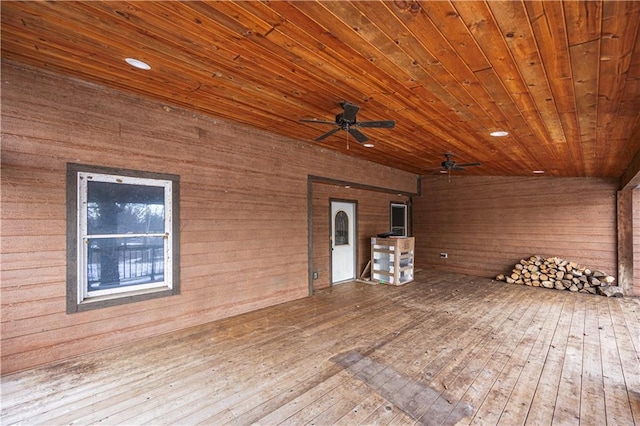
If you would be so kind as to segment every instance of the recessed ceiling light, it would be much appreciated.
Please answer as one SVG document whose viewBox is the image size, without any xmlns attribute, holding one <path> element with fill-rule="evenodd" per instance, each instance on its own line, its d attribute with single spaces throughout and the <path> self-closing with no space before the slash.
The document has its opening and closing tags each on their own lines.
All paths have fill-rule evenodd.
<svg viewBox="0 0 640 426">
<path fill-rule="evenodd" d="M 150 70 L 151 66 L 144 62 L 137 59 L 131 58 L 126 58 L 125 61 L 130 65 L 136 68 L 144 70 Z"/>
<path fill-rule="evenodd" d="M 364 143 L 363 146 L 369 148 L 375 147 L 374 146 L 374 144 L 372 143 Z"/>
<path fill-rule="evenodd" d="M 490 133 L 490 135 L 494 137 L 503 137 L 508 135 L 509 133 L 506 131 L 495 131 Z"/>
<path fill-rule="evenodd" d="M 543 174 L 546 172 L 543 170 L 534 170 L 533 173 L 536 174 Z"/>
</svg>

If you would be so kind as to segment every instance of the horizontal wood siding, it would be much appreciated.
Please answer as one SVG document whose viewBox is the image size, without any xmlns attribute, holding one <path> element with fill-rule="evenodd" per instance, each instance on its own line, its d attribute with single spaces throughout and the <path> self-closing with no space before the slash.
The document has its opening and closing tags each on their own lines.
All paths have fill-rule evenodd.
<svg viewBox="0 0 640 426">
<path fill-rule="evenodd" d="M 105 88 L 5 61 L 2 66 L 2 271 L 1 296 L 2 374 L 121 344 L 306 296 L 308 292 L 308 272 L 307 176 L 314 175 L 395 188 L 408 192 L 415 191 L 415 175 L 364 161 L 300 141 L 280 137 L 259 130 L 150 101 Z M 181 226 L 181 295 L 70 315 L 65 314 L 66 227 L 65 204 L 65 174 L 67 162 L 176 174 L 181 176 L 180 222 Z"/>
<path fill-rule="evenodd" d="M 575 261 L 593 269 L 601 269 L 616 276 L 616 195 L 617 183 L 616 179 L 524 177 L 486 177 L 452 176 L 450 182 L 445 176 L 422 179 L 422 196 L 414 199 L 414 233 L 416 237 L 416 262 L 418 266 L 488 277 L 510 270 L 521 258 L 533 255 L 558 256 Z M 447 252 L 448 258 L 440 259 L 441 252 Z"/>
<path fill-rule="evenodd" d="M 393 194 L 319 183 L 313 183 L 313 212 L 314 220 L 313 230 L 314 238 L 313 261 L 314 270 L 318 272 L 318 280 L 314 280 L 314 289 L 326 288 L 331 285 L 330 252 L 330 199 L 350 200 L 357 201 L 358 252 L 356 270 L 356 277 L 360 276 L 370 259 L 370 238 L 380 233 L 389 231 L 390 225 L 390 202 L 408 202 L 408 197 Z"/>
</svg>

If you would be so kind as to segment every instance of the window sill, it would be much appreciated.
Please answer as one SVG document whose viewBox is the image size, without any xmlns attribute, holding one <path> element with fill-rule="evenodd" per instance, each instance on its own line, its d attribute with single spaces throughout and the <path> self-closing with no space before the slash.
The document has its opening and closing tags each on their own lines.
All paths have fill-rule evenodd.
<svg viewBox="0 0 640 426">
<path fill-rule="evenodd" d="M 68 313 L 73 313 L 108 307 L 137 302 L 175 295 L 174 291 L 166 287 L 140 290 L 117 294 L 87 298 L 80 303 L 75 305 L 75 311 L 67 312 Z"/>
</svg>

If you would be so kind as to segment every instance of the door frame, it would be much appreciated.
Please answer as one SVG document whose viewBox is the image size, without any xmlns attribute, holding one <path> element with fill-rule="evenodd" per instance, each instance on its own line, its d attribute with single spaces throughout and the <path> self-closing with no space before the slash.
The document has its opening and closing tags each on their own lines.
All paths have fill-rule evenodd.
<svg viewBox="0 0 640 426">
<path fill-rule="evenodd" d="M 353 241 L 354 245 L 353 252 L 353 266 L 354 274 L 353 279 L 355 280 L 358 275 L 358 242 L 359 237 L 358 230 L 358 201 L 354 200 L 337 198 L 329 198 L 329 236 L 330 240 L 329 249 L 329 268 L 330 286 L 332 287 L 337 284 L 349 281 L 349 279 L 335 283 L 333 281 L 333 221 L 332 204 L 335 202 L 348 203 L 353 205 L 353 230 L 354 236 Z"/>
<path fill-rule="evenodd" d="M 333 178 L 309 174 L 307 177 L 307 271 L 307 278 L 308 296 L 314 296 L 314 236 L 313 227 L 314 223 L 313 204 L 313 190 L 314 184 L 345 186 L 368 191 L 388 193 L 409 197 L 409 206 L 412 205 L 412 196 L 421 196 L 421 175 L 416 175 L 416 186 L 415 191 L 409 191 L 402 189 L 375 186 L 357 182 L 341 180 Z M 409 214 L 411 223 L 412 221 L 411 206 Z M 412 228 L 412 223 L 408 224 Z"/>
</svg>

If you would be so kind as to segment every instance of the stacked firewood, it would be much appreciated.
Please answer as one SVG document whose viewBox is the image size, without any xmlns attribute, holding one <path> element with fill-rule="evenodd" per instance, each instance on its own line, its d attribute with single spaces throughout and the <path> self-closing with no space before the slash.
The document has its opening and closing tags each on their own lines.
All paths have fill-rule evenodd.
<svg viewBox="0 0 640 426">
<path fill-rule="evenodd" d="M 610 286 L 616 279 L 600 270 L 592 270 L 574 262 L 555 257 L 544 258 L 538 255 L 519 261 L 508 275 L 502 274 L 496 275 L 496 280 L 517 284 L 576 292 L 619 296 L 623 293 L 616 286 Z M 611 290 L 607 287 L 616 287 Z"/>
</svg>

